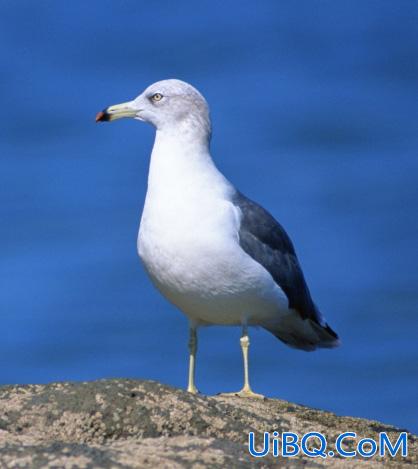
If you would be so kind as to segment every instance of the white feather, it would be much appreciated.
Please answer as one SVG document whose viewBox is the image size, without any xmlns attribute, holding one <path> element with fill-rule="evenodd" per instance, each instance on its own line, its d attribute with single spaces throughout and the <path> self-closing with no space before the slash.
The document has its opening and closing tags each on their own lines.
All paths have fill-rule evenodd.
<svg viewBox="0 0 418 469">
<path fill-rule="evenodd" d="M 279 318 L 280 313 L 289 313 L 287 297 L 268 272 L 241 249 L 238 236 L 240 217 L 239 211 L 230 201 L 235 189 L 216 168 L 209 152 L 208 139 L 197 138 L 189 128 L 183 128 L 181 132 L 168 129 L 158 130 L 151 158 L 146 199 L 138 237 L 138 252 L 151 278 L 160 291 L 173 303 L 198 324 L 254 324 Z"/>
</svg>

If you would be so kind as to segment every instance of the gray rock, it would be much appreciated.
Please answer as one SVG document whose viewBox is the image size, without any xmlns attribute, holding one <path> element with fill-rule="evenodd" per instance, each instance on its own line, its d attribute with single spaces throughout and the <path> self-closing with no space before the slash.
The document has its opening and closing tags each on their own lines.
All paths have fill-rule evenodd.
<svg viewBox="0 0 418 469">
<path fill-rule="evenodd" d="M 274 399 L 258 400 L 216 396 L 215 397 L 195 396 L 156 382 L 119 379 L 80 383 L 57 383 L 45 385 L 7 386 L 0 387 L 0 468 L 13 468 L 185 468 L 318 467 L 326 465 L 358 467 L 362 466 L 381 467 L 383 463 L 395 467 L 417 465 L 417 437 L 408 434 L 408 458 L 386 456 L 383 460 L 377 456 L 367 459 L 359 458 L 347 460 L 337 456 L 333 458 L 311 458 L 300 455 L 294 458 L 282 458 L 269 455 L 264 458 L 250 457 L 248 450 L 248 433 L 253 430 L 260 445 L 265 431 L 291 431 L 301 435 L 309 431 L 321 432 L 327 437 L 330 449 L 338 434 L 345 431 L 357 432 L 358 439 L 365 437 L 378 438 L 379 432 L 387 432 L 393 443 L 401 430 L 373 421 L 348 417 L 340 417 L 328 412 L 313 409 Z"/>
</svg>

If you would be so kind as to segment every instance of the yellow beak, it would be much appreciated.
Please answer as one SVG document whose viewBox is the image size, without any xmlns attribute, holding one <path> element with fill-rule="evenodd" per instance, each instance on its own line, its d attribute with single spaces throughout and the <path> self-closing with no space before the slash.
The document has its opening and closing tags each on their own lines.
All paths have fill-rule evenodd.
<svg viewBox="0 0 418 469">
<path fill-rule="evenodd" d="M 96 115 L 96 122 L 112 121 L 117 119 L 126 118 L 130 117 L 131 118 L 135 117 L 138 111 L 134 109 L 132 102 L 127 102 L 107 107 Z"/>
</svg>

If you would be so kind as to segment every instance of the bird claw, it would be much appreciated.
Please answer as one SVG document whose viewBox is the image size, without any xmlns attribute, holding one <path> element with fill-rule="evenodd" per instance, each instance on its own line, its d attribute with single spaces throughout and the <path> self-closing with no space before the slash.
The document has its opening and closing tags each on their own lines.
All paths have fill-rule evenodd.
<svg viewBox="0 0 418 469">
<path fill-rule="evenodd" d="M 250 389 L 243 389 L 237 392 L 219 393 L 217 395 L 221 397 L 237 397 L 244 398 L 261 399 L 265 400 L 266 398 L 265 396 L 261 394 L 255 393 Z"/>
<path fill-rule="evenodd" d="M 194 386 L 190 386 L 187 388 L 187 392 L 193 394 L 201 394 L 199 390 Z"/>
</svg>

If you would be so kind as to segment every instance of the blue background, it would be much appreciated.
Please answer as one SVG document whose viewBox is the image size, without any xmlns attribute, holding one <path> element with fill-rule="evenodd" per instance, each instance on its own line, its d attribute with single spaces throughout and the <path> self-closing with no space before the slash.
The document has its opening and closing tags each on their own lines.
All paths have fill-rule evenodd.
<svg viewBox="0 0 418 469">
<path fill-rule="evenodd" d="M 218 166 L 244 193 L 263 204 L 282 222 L 294 241 L 315 300 L 344 342 L 341 349 L 308 353 L 289 349 L 262 329 L 252 332 L 251 360 L 252 380 L 256 391 L 343 414 L 373 418 L 418 431 L 418 348 L 417 344 L 418 268 L 418 157 L 418 3 L 414 1 L 313 1 L 216 2 L 145 2 L 100 0 L 85 2 L 2 2 L 0 6 L 1 101 L 0 152 L 0 383 L 21 383 L 120 377 L 150 378 L 184 388 L 187 369 L 187 320 L 154 290 L 136 255 L 136 237 L 145 193 L 149 155 L 153 142 L 153 128 L 138 122 L 123 120 L 110 125 L 94 125 L 95 113 L 108 105 L 132 99 L 153 81 L 174 77 L 191 82 L 205 95 L 211 106 L 214 130 L 212 148 Z M 214 327 L 201 330 L 196 383 L 205 394 L 236 390 L 243 384 L 238 329 Z"/>
</svg>

